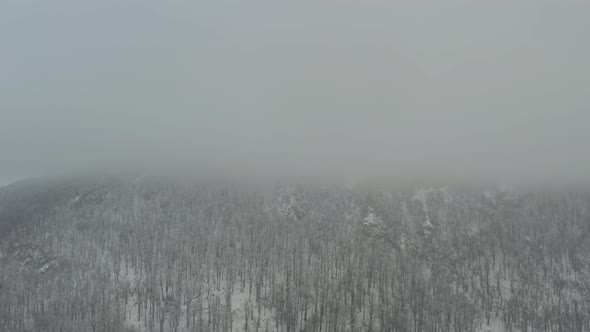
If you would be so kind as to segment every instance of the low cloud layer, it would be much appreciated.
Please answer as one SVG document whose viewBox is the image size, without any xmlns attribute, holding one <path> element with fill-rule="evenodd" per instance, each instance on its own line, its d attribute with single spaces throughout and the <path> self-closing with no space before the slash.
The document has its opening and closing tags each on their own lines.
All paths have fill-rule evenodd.
<svg viewBox="0 0 590 332">
<path fill-rule="evenodd" d="M 217 1 L 209 3 L 146 0 L 85 2 L 70 0 L 44 1 L 6 0 L 0 6 L 0 177 L 11 178 L 106 168 L 154 166 L 288 173 L 294 172 L 363 177 L 397 177 L 416 176 L 507 181 L 590 182 L 590 125 L 590 45 L 586 41 L 590 25 L 590 5 L 582 1 L 444 1 L 407 2 L 385 1 Z"/>
</svg>

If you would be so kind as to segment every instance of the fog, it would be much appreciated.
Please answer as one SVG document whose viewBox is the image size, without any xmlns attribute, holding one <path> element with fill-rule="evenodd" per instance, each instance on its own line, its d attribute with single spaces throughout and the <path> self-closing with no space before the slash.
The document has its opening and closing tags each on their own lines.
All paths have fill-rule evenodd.
<svg viewBox="0 0 590 332">
<path fill-rule="evenodd" d="M 93 169 L 152 167 L 223 170 L 283 174 L 293 173 L 353 177 L 432 177 L 465 180 L 548 182 L 589 182 L 590 163 L 589 145 L 590 51 L 587 34 L 590 29 L 590 3 L 583 1 L 243 1 L 199 1 L 111 0 L 95 1 L 63 0 L 45 1 L 5 0 L 0 3 L 0 178 L 8 179 Z"/>
</svg>

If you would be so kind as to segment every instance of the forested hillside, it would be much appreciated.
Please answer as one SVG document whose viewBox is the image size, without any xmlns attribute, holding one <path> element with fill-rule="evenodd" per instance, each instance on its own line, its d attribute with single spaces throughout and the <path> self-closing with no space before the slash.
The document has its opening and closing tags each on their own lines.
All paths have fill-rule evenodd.
<svg viewBox="0 0 590 332">
<path fill-rule="evenodd" d="M 505 331 L 590 331 L 590 193 L 575 191 L 544 191 L 524 192 L 503 188 L 480 190 L 422 189 L 375 189 L 299 184 L 250 185 L 218 181 L 167 181 L 158 178 L 27 182 L 25 186 L 4 188 L 0 197 L 0 331 Z M 33 199 L 26 200 L 21 192 L 37 192 Z"/>
</svg>

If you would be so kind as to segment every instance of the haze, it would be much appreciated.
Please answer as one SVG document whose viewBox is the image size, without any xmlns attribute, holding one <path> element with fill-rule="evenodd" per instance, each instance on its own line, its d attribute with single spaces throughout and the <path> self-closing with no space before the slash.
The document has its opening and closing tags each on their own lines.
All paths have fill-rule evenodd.
<svg viewBox="0 0 590 332">
<path fill-rule="evenodd" d="M 587 34 L 590 29 L 590 5 L 584 1 L 228 1 L 91 1 L 67 0 L 43 1 L 3 0 L 0 6 L 0 178 L 9 179 L 107 167 L 151 165 L 193 167 L 201 165 L 239 170 L 294 172 L 354 176 L 428 176 L 511 181 L 588 182 L 590 165 L 589 148 L 590 47 Z"/>
</svg>

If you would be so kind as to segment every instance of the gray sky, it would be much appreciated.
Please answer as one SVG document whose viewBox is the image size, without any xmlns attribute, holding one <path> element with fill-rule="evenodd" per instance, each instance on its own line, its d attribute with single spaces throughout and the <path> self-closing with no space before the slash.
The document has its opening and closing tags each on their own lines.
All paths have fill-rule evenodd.
<svg viewBox="0 0 590 332">
<path fill-rule="evenodd" d="M 312 172 L 329 174 L 402 176 L 425 174 L 443 177 L 501 179 L 590 180 L 590 64 L 590 1 L 347 1 L 323 0 L 273 1 L 37 0 L 4 0 L 0 2 L 0 177 L 5 179 L 99 168 L 109 165 L 181 165 Z"/>
</svg>

